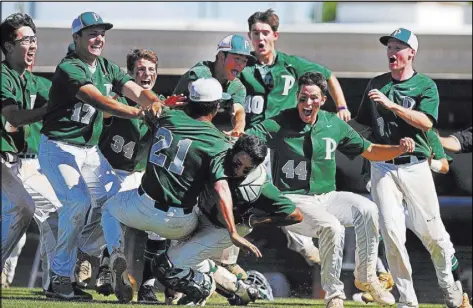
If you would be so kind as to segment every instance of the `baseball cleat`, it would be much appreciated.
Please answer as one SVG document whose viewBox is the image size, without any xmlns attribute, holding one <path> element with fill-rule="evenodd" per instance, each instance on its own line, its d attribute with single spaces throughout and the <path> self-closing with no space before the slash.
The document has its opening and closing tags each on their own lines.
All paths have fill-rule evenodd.
<svg viewBox="0 0 473 308">
<path fill-rule="evenodd" d="M 77 287 L 82 288 L 86 288 L 91 279 L 92 273 L 91 257 L 87 254 L 83 252 L 79 249 L 77 249 L 77 257 L 75 266 L 74 271 L 75 280 Z"/>
<path fill-rule="evenodd" d="M 387 290 L 385 289 L 377 279 L 375 281 L 364 283 L 362 283 L 355 279 L 355 286 L 360 290 L 366 292 L 370 294 L 374 301 L 382 305 L 393 305 L 395 302 L 394 296 Z"/>
<path fill-rule="evenodd" d="M 113 293 L 112 280 L 111 272 L 108 266 L 103 266 L 99 268 L 99 272 L 97 275 L 95 288 L 96 292 L 105 296 L 108 296 Z"/>
<path fill-rule="evenodd" d="M 114 251 L 110 257 L 111 270 L 112 282 L 112 286 L 115 294 L 118 300 L 123 303 L 127 303 L 131 301 L 133 297 L 133 289 L 131 284 L 129 280 L 127 269 L 127 263 L 124 254 L 118 251 Z"/>
<path fill-rule="evenodd" d="M 83 291 L 78 288 L 73 286 L 70 277 L 58 275 L 51 271 L 50 270 L 50 275 L 51 279 L 49 287 L 45 292 L 46 297 L 51 298 L 55 298 L 67 300 L 92 300 L 92 295 Z"/>
<path fill-rule="evenodd" d="M 332 298 L 326 305 L 326 308 L 343 308 L 344 306 L 344 300 L 338 297 L 334 297 L 336 298 Z"/>
<path fill-rule="evenodd" d="M 470 304 L 470 300 L 467 293 L 463 293 L 463 296 L 462 303 L 460 307 L 461 308 L 472 308 L 472 305 Z"/>
<path fill-rule="evenodd" d="M 381 284 L 386 290 L 391 291 L 395 284 L 391 274 L 389 273 L 385 273 L 381 272 L 380 274 L 379 272 L 378 278 Z"/>
<path fill-rule="evenodd" d="M 147 285 L 142 285 L 138 291 L 138 298 L 137 296 L 138 302 L 156 303 L 160 303 L 160 302 L 156 296 L 155 291 L 153 286 Z"/>
</svg>

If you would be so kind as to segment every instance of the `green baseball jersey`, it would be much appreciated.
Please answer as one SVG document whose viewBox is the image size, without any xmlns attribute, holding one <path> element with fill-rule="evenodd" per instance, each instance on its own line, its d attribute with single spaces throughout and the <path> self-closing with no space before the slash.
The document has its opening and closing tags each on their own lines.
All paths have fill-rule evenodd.
<svg viewBox="0 0 473 308">
<path fill-rule="evenodd" d="M 99 146 L 102 153 L 106 158 L 114 169 L 129 171 L 142 171 L 146 168 L 147 156 L 151 142 L 151 131 L 142 119 L 126 119 L 113 116 L 104 120 L 104 128 L 99 141 Z M 135 102 L 129 100 L 122 96 L 116 99 L 124 104 L 131 106 L 138 106 Z"/>
<path fill-rule="evenodd" d="M 225 154 L 231 146 L 228 138 L 211 123 L 196 120 L 188 116 L 184 111 L 165 108 L 162 113 L 158 126 L 154 127 L 152 143 L 145 172 L 142 181 L 142 186 L 146 193 L 161 204 L 169 206 L 184 207 L 191 207 L 197 204 L 197 198 L 207 181 L 211 183 L 226 177 L 223 166 Z"/>
<path fill-rule="evenodd" d="M 83 86 L 88 84 L 92 84 L 104 95 L 109 95 L 113 91 L 120 94 L 124 84 L 133 79 L 125 73 L 115 64 L 102 57 L 98 57 L 95 69 L 91 68 L 78 58 L 75 52 L 64 58 L 58 66 L 52 79 L 52 85 L 50 95 L 50 100 L 47 113 L 43 118 L 43 126 L 42 133 L 52 139 L 58 140 L 80 145 L 86 145 L 90 146 L 97 145 L 103 128 L 103 112 L 90 105 L 79 100 L 76 96 L 79 89 Z"/>
<path fill-rule="evenodd" d="M 293 202 L 283 195 L 273 184 L 268 181 L 264 165 L 260 165 L 245 178 L 241 179 L 229 178 L 228 180 L 234 206 L 233 210 L 235 223 L 240 223 L 243 216 L 247 215 L 251 212 L 263 212 L 267 214 L 286 216 L 292 213 L 296 207 Z M 207 184 L 199 198 L 199 206 L 206 215 L 216 226 L 225 227 L 226 223 L 219 209 L 218 204 L 219 199 L 212 185 Z"/>
<path fill-rule="evenodd" d="M 434 155 L 433 159 L 439 160 L 444 158 L 451 162 L 453 161 L 453 159 L 445 153 L 445 151 L 440 141 L 439 137 L 435 131 L 436 130 L 430 129 L 432 130 L 427 131 L 426 134 L 428 142 L 431 148 Z"/>
<path fill-rule="evenodd" d="M 5 61 L 2 61 L 1 66 L 1 89 L 0 94 L 1 104 L 1 108 L 12 105 L 16 105 L 20 109 L 30 109 L 31 103 L 30 90 L 28 86 L 31 83 L 32 75 L 26 70 L 22 78 L 19 73 L 10 67 L 9 63 Z M 1 152 L 10 152 L 17 153 L 24 149 L 25 131 L 23 127 L 15 128 L 7 121 L 2 112 L 1 147 Z"/>
<path fill-rule="evenodd" d="M 351 159 L 364 152 L 371 144 L 346 123 L 334 114 L 320 110 L 315 125 L 309 125 L 301 121 L 297 109 L 293 108 L 284 111 L 274 118 L 268 119 L 256 125 L 246 133 L 256 135 L 267 141 L 269 147 L 274 149 L 274 157 L 272 162 L 273 182 L 283 193 L 300 194 L 320 194 L 336 190 L 335 176 L 336 170 L 335 149 L 339 151 Z"/>
<path fill-rule="evenodd" d="M 298 89 L 297 79 L 303 74 L 310 71 L 320 72 L 328 80 L 331 76 L 331 71 L 319 64 L 311 62 L 299 57 L 286 54 L 278 51 L 276 56 L 275 63 L 271 66 L 266 68 L 264 78 L 262 75 L 263 68 L 258 64 L 247 66 L 240 75 L 240 80 L 246 88 L 247 94 L 244 105 L 246 113 L 246 128 L 250 128 L 266 119 L 270 118 L 277 115 L 283 110 L 297 106 L 296 94 Z"/>
<path fill-rule="evenodd" d="M 30 93 L 31 109 L 35 109 L 44 106 L 49 100 L 49 93 L 51 86 L 52 82 L 48 79 L 43 77 L 32 74 L 32 82 L 28 85 L 30 88 Z M 38 154 L 40 138 L 40 132 L 42 128 L 42 121 L 39 121 L 28 125 L 29 133 L 27 134 L 26 141 L 27 145 L 23 152 L 31 154 Z"/>
<path fill-rule="evenodd" d="M 4 61 L 2 65 L 1 95 L 2 107 L 10 105 L 17 105 L 19 109 L 29 110 L 41 107 L 48 102 L 51 83 L 48 79 L 35 75 L 28 71 L 25 71 L 22 77 Z M 38 150 L 41 125 L 40 121 L 18 128 L 14 128 L 8 123 L 2 112 L 2 125 L 4 129 L 1 130 L 2 144 L 2 151 L 33 153 L 38 153 Z"/>
<path fill-rule="evenodd" d="M 406 137 L 411 137 L 416 142 L 416 147 L 413 154 L 419 156 L 430 157 L 431 151 L 425 132 L 412 126 L 398 116 L 393 112 L 386 109 L 380 104 L 371 101 L 367 96 L 369 91 L 373 89 L 377 89 L 393 102 L 403 107 L 425 113 L 433 120 L 435 126 L 438 116 L 439 96 L 436 84 L 432 79 L 421 73 L 416 73 L 410 79 L 400 82 L 392 79 L 390 73 L 385 73 L 374 78 L 370 81 L 366 89 L 360 106 L 357 114 L 356 121 L 372 128 L 373 132 L 373 141 L 379 144 L 389 144 L 394 145 L 399 144 L 400 139 Z"/>
<path fill-rule="evenodd" d="M 233 104 L 236 103 L 243 105 L 245 100 L 246 90 L 244 86 L 238 78 L 235 79 L 222 84 L 223 91 L 231 95 L 231 99 L 227 101 L 222 102 L 217 116 L 213 119 L 213 123 L 220 129 L 228 129 L 228 124 L 230 120 L 229 116 L 232 111 Z M 189 97 L 189 92 L 188 87 L 189 83 L 201 78 L 209 78 L 214 77 L 215 73 L 214 68 L 215 62 L 209 61 L 204 61 L 198 63 L 182 76 L 179 81 L 173 92 L 174 95 L 183 94 Z"/>
</svg>

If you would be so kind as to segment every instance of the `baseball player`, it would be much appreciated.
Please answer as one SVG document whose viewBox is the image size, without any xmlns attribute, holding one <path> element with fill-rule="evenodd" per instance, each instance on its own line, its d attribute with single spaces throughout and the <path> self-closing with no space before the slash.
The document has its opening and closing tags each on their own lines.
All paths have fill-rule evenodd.
<svg viewBox="0 0 473 308">
<path fill-rule="evenodd" d="M 372 295 L 379 304 L 394 304 L 394 297 L 382 287 L 377 279 L 375 270 L 378 242 L 378 212 L 375 204 L 365 197 L 347 192 L 335 191 L 335 176 L 336 166 L 334 153 L 337 149 L 350 158 L 360 155 L 370 160 L 390 160 L 408 151 L 412 151 L 414 142 L 408 138 L 401 140 L 399 146 L 390 146 L 373 144 L 363 138 L 346 123 L 333 114 L 320 110 L 326 99 L 327 81 L 320 72 L 309 72 L 302 75 L 298 82 L 297 108 L 286 110 L 276 117 L 265 120 L 245 133 L 255 134 L 267 140 L 269 147 L 275 150 L 272 168 L 274 184 L 294 202 L 304 215 L 304 222 L 285 227 L 289 230 L 302 235 L 319 238 L 321 265 L 321 284 L 326 293 L 326 307 L 342 307 L 345 296 L 340 276 L 344 238 L 344 226 L 354 226 L 357 240 L 355 278 L 361 282 L 361 287 Z"/>
<path fill-rule="evenodd" d="M 206 182 L 211 182 L 220 198 L 219 204 L 225 214 L 227 229 L 234 244 L 248 249 L 256 254 L 260 254 L 258 249 L 238 234 L 233 218 L 231 197 L 223 168 L 224 153 L 231 147 L 228 139 L 211 122 L 217 111 L 221 100 L 231 98 L 228 94 L 224 93 L 219 82 L 213 78 L 202 78 L 190 83 L 188 103 L 183 110 L 164 109 L 157 123 L 153 124 L 153 138 L 146 168 L 139 188 L 120 192 L 106 203 L 103 208 L 102 221 L 103 229 L 108 249 L 111 254 L 110 260 L 114 293 L 121 302 L 129 302 L 134 295 L 126 274 L 126 260 L 123 254 L 123 235 L 120 228 L 121 224 L 141 230 L 152 231 L 169 239 L 182 239 L 194 231 L 197 225 L 197 213 L 196 209 L 197 199 Z M 201 296 L 210 290 L 212 279 L 205 274 L 200 281 L 181 280 L 176 291 L 184 292 L 195 287 Z"/>
<path fill-rule="evenodd" d="M 251 53 L 251 44 L 244 37 L 234 34 L 226 37 L 219 42 L 215 61 L 203 61 L 198 63 L 183 75 L 180 79 L 173 93 L 176 95 L 181 94 L 188 95 L 188 84 L 196 79 L 214 77 L 220 82 L 225 92 L 231 95 L 231 99 L 225 102 L 214 119 L 213 122 L 215 126 L 226 134 L 237 137 L 245 130 L 245 111 L 243 106 L 245 103 L 246 89 L 241 82 L 238 77 L 241 72 L 247 65 L 255 62 L 255 58 Z M 226 267 L 243 279 L 248 278 L 246 273 L 236 262 L 239 249 L 235 246 L 224 251 L 224 256 L 229 256 L 216 261 L 221 265 Z M 229 132 L 228 114 L 231 114 L 231 121 L 233 125 L 233 129 Z"/>
<path fill-rule="evenodd" d="M 228 128 L 228 124 L 224 122 L 225 116 L 221 113 L 231 114 L 232 118 L 233 130 L 225 133 L 235 136 L 239 136 L 244 131 L 245 125 L 245 111 L 243 107 L 246 95 L 246 90 L 238 76 L 248 63 L 252 63 L 255 59 L 251 52 L 251 45 L 244 37 L 235 34 L 225 37 L 218 45 L 217 50 L 217 54 L 214 61 L 203 61 L 198 63 L 182 76 L 174 90 L 175 95 L 181 94 L 188 95 L 188 84 L 200 78 L 208 78 L 212 77 L 218 80 L 222 85 L 224 91 L 231 95 L 231 99 L 227 101 L 221 106 L 219 114 L 214 120 L 216 127 L 224 131 Z"/>
<path fill-rule="evenodd" d="M 52 262 L 50 271 L 51 283 L 46 295 L 66 299 L 75 299 L 71 281 L 78 242 L 78 233 L 83 227 L 88 206 L 99 207 L 120 189 L 120 183 L 111 166 L 101 153 L 97 145 L 103 126 L 103 110 L 113 115 L 132 119 L 142 117 L 144 113 L 142 109 L 120 103 L 109 96 L 112 91 L 120 93 L 143 106 L 150 112 L 155 112 L 160 99 L 154 94 L 138 85 L 115 64 L 100 56 L 105 44 L 105 33 L 114 26 L 103 21 L 99 15 L 93 12 L 86 12 L 79 15 L 72 23 L 72 35 L 75 45 L 75 51 L 64 58 L 57 67 L 53 77 L 47 111 L 43 118 L 43 124 L 39 155 L 41 169 L 51 183 L 63 207 L 59 213 L 58 238 L 55 257 Z"/>
<path fill-rule="evenodd" d="M 429 130 L 426 134 L 428 139 L 429 145 L 432 149 L 433 154 L 429 160 L 429 164 L 432 171 L 444 174 L 449 171 L 449 163 L 453 160 L 446 155 L 443 149 L 438 136 L 434 130 Z M 389 271 L 384 246 L 380 242 L 376 270 L 378 278 L 385 289 L 391 291 L 394 285 L 394 281 Z M 363 158 L 362 171 L 362 177 L 366 183 L 366 188 L 369 193 L 371 189 L 370 174 L 370 162 Z M 363 292 L 361 293 L 357 293 L 353 295 L 353 300 L 367 303 L 375 301 L 368 292 Z M 353 120 L 349 122 L 357 131 L 364 130 L 370 138 L 372 133 L 371 129 L 366 129 L 366 127 L 360 127 L 356 121 Z M 453 254 L 452 261 L 452 265 L 456 263 L 451 270 L 459 276 L 458 269 L 458 261 Z M 411 229 L 412 222 L 407 221 L 406 226 Z M 406 214 L 406 219 L 409 217 Z M 455 253 L 453 249 L 452 254 Z"/>
<path fill-rule="evenodd" d="M 473 140 L 472 133 L 472 126 L 462 131 L 457 132 L 447 137 L 440 137 L 440 140 L 444 148 L 455 153 L 471 153 L 472 149 Z"/>
<path fill-rule="evenodd" d="M 105 128 L 100 138 L 99 144 L 100 150 L 112 166 L 116 174 L 122 181 L 121 191 L 139 188 L 147 160 L 147 156 L 151 143 L 151 131 L 143 120 L 137 119 L 124 119 L 116 117 L 112 117 L 107 114 L 104 121 Z M 158 58 L 155 52 L 147 49 L 133 49 L 127 56 L 127 66 L 128 74 L 133 77 L 134 81 L 145 89 L 152 90 L 156 82 L 158 62 Z M 96 280 L 96 289 L 98 293 L 106 295 L 113 293 L 111 282 L 111 274 L 109 268 L 109 258 L 108 249 L 103 249 L 104 239 L 91 239 L 82 231 L 79 247 L 78 254 L 82 255 L 83 260 L 78 257 L 77 271 L 84 267 L 80 261 L 90 262 L 83 254 L 97 255 L 104 251 Z M 142 283 L 138 292 L 138 301 L 158 302 L 154 289 L 154 280 L 151 276 L 150 268 L 150 261 L 153 256 L 165 250 L 167 240 L 152 232 L 149 233 L 144 256 L 145 260 Z M 117 97 L 118 101 L 131 106 L 136 106 L 134 102 L 123 97 Z M 98 212 L 90 215 L 98 215 Z"/>
<path fill-rule="evenodd" d="M 5 261 L 17 242 L 24 234 L 31 218 L 30 214 L 34 212 L 34 217 L 39 226 L 40 236 L 42 264 L 43 270 L 48 271 L 48 260 L 54 255 L 55 237 L 47 220 L 50 214 L 55 211 L 61 206 L 48 180 L 40 171 L 37 156 L 40 124 L 40 119 L 46 111 L 46 105 L 49 95 L 50 81 L 44 78 L 33 75 L 30 71 L 33 64 L 37 48 L 36 26 L 28 14 L 14 13 L 6 18 L 1 25 L 2 41 L 1 46 L 6 58 L 2 65 L 1 101 L 2 105 L 2 166 L 2 270 Z M 12 256 L 9 266 L 12 272 L 8 273 L 9 279 L 13 278 L 16 256 Z M 48 281 L 43 276 L 43 288 L 47 288 Z"/>
<path fill-rule="evenodd" d="M 296 107 L 295 97 L 297 90 L 297 80 L 304 73 L 310 71 L 317 71 L 322 73 L 328 81 L 329 92 L 336 106 L 337 114 L 341 119 L 348 121 L 351 117 L 340 85 L 336 77 L 330 70 L 323 66 L 294 55 L 289 55 L 276 49 L 276 43 L 280 35 L 279 30 L 279 17 L 271 8 L 263 12 L 256 12 L 248 18 L 248 35 L 252 44 L 257 61 L 253 64 L 249 64 L 243 71 L 240 76 L 241 81 L 246 88 L 247 94 L 244 105 L 246 113 L 246 129 L 250 128 L 265 119 L 275 116 L 285 109 Z M 319 254 L 317 249 L 310 238 L 295 234 L 283 229 L 287 236 L 289 248 L 298 252 L 311 264 L 319 262 Z M 269 156 L 268 154 L 267 163 L 268 174 L 271 174 Z"/>
<path fill-rule="evenodd" d="M 389 267 L 400 294 L 399 307 L 417 307 L 418 303 L 413 284 L 411 266 L 405 245 L 406 237 L 406 223 L 403 200 L 406 206 L 408 214 L 413 220 L 413 229 L 428 249 L 435 267 L 439 285 L 443 292 L 448 307 L 459 307 L 462 303 L 462 291 L 461 284 L 455 282 L 451 270 L 451 256 L 448 252 L 453 246 L 441 219 L 438 200 L 428 160 L 432 153 L 425 133 L 435 125 L 438 117 L 439 95 L 434 81 L 425 75 L 415 71 L 412 64 L 419 47 L 417 37 L 410 31 L 400 27 L 390 35 L 381 37 L 380 42 L 387 47 L 387 55 L 390 72 L 375 77 L 368 84 L 356 118 L 357 122 L 372 128 L 374 141 L 383 144 L 395 144 L 404 137 L 412 137 L 417 144 L 414 152 L 396 159 L 371 163 L 371 194 L 380 211 L 380 228 L 386 250 Z"/>
<path fill-rule="evenodd" d="M 237 277 L 224 268 L 215 264 L 214 259 L 220 259 L 223 251 L 233 244 L 225 228 L 224 218 L 218 207 L 218 198 L 210 184 L 206 188 L 199 197 L 199 207 L 201 211 L 197 230 L 191 237 L 173 246 L 166 252 L 153 260 L 157 277 L 168 287 L 172 288 L 167 281 L 167 272 L 180 272 L 179 276 L 184 276 L 187 268 L 191 268 L 202 273 L 212 274 L 217 286 L 218 292 L 228 298 L 231 304 L 245 304 L 256 299 L 259 291 L 243 280 L 237 280 Z M 303 218 L 301 213 L 289 199 L 282 195 L 280 191 L 268 181 L 263 163 L 267 153 L 267 147 L 259 137 L 246 135 L 239 138 L 231 150 L 227 153 L 225 167 L 229 176 L 229 181 L 234 207 L 235 221 L 242 235 L 246 235 L 251 232 L 252 228 L 262 224 L 271 224 L 283 226 L 300 222 Z M 187 304 L 185 296 L 177 303 L 182 304 Z"/>
</svg>

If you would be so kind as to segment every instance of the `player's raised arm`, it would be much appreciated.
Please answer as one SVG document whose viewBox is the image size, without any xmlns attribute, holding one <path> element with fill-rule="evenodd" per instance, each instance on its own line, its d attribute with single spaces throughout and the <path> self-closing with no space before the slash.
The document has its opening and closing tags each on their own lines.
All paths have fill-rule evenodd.
<svg viewBox="0 0 473 308">
<path fill-rule="evenodd" d="M 146 107 L 156 102 L 161 102 L 158 96 L 149 89 L 145 89 L 133 81 L 130 80 L 124 84 L 122 91 L 123 95 L 137 103 L 143 107 Z"/>
<path fill-rule="evenodd" d="M 80 100 L 103 111 L 107 112 L 115 116 L 126 118 L 137 118 L 143 115 L 140 109 L 122 104 L 110 97 L 102 95 L 100 91 L 92 84 L 86 84 L 81 87 L 75 96 Z"/>
</svg>

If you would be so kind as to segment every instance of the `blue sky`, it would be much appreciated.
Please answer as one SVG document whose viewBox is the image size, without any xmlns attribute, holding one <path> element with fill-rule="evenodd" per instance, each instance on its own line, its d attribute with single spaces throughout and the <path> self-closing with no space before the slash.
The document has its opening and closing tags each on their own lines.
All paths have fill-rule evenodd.
<svg viewBox="0 0 473 308">
<path fill-rule="evenodd" d="M 114 21 L 118 19 L 125 21 L 131 20 L 154 21 L 152 20 L 169 21 L 196 19 L 200 17 L 215 19 L 217 13 L 219 19 L 230 21 L 240 24 L 246 25 L 247 19 L 253 12 L 274 8 L 279 15 L 281 24 L 297 22 L 298 23 L 305 23 L 309 21 L 309 12 L 313 4 L 309 2 L 137 2 L 40 2 L 34 3 L 28 2 L 23 4 L 25 12 L 34 14 L 35 20 L 70 22 L 83 11 L 93 11 L 101 15 L 103 19 Z M 18 11 L 19 2 L 2 2 L 2 20 L 11 13 Z"/>
</svg>

